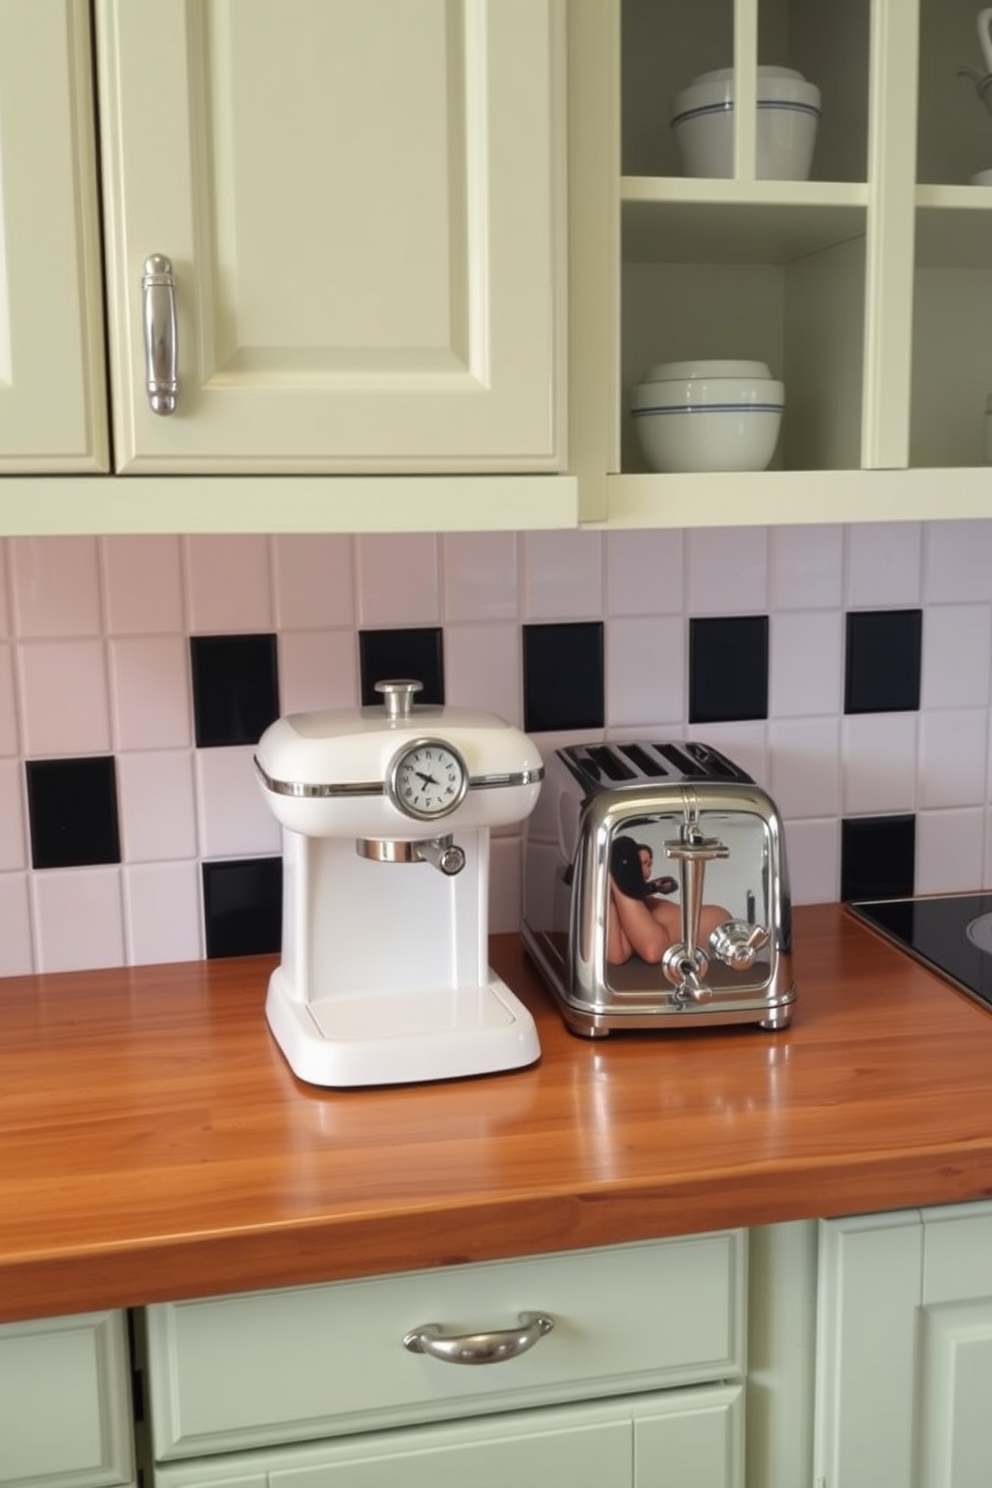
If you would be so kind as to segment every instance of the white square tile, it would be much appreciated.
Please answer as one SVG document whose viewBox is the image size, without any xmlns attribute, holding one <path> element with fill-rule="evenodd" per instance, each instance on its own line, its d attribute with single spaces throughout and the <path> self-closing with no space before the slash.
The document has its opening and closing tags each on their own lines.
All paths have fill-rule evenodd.
<svg viewBox="0 0 992 1488">
<path fill-rule="evenodd" d="M 201 855 L 208 858 L 279 853 L 281 846 L 280 828 L 264 799 L 253 767 L 254 746 L 238 746 L 196 750 L 197 799 Z"/>
<path fill-rule="evenodd" d="M 920 736 L 918 801 L 921 808 L 942 808 L 980 806 L 985 798 L 987 782 L 988 747 L 988 711 L 977 710 L 942 710 L 921 715 L 919 730 Z"/>
<path fill-rule="evenodd" d="M 693 529 L 686 533 L 686 605 L 692 616 L 762 612 L 768 608 L 769 578 L 768 547 L 768 529 L 757 526 L 740 528 L 715 528 Z"/>
<path fill-rule="evenodd" d="M 788 819 L 837 817 L 841 809 L 840 718 L 810 718 L 790 720 L 772 720 L 769 724 L 770 767 L 768 789 L 782 815 Z"/>
<path fill-rule="evenodd" d="M 658 529 L 645 531 L 616 531 L 605 535 L 607 574 L 607 614 L 612 617 L 658 614 L 682 614 L 684 600 L 684 532 L 680 529 Z"/>
<path fill-rule="evenodd" d="M 653 724 L 676 720 L 681 724 L 686 715 L 686 623 L 681 616 L 658 618 L 611 618 L 606 626 L 606 715 L 610 729 Z"/>
<path fill-rule="evenodd" d="M 196 534 L 183 539 L 185 553 L 188 626 L 191 632 L 200 634 L 269 633 L 274 629 L 268 538 L 260 535 L 206 535 Z"/>
<path fill-rule="evenodd" d="M 113 535 L 102 540 L 105 612 L 110 633 L 134 634 L 181 633 L 184 627 L 183 583 L 180 539 L 174 535 Z"/>
<path fill-rule="evenodd" d="M 967 810 L 925 811 L 916 814 L 915 866 L 914 887 L 917 894 L 957 892 L 972 890 L 983 886 L 984 811 L 980 809 Z"/>
<path fill-rule="evenodd" d="M 992 601 L 992 520 L 977 519 L 928 523 L 925 530 L 924 597 L 928 603 L 959 603 Z"/>
<path fill-rule="evenodd" d="M 514 933 L 519 931 L 522 915 L 522 839 L 519 832 L 513 835 L 493 836 L 491 840 L 489 897 L 489 929 L 491 934 Z"/>
<path fill-rule="evenodd" d="M 920 604 L 922 592 L 922 529 L 919 523 L 897 522 L 893 523 L 854 523 L 847 528 L 847 569 L 846 602 L 849 607 L 888 607 Z"/>
<path fill-rule="evenodd" d="M 19 746 L 14 678 L 13 649 L 9 643 L 0 643 L 0 756 L 17 754 Z"/>
<path fill-rule="evenodd" d="M 357 608 L 360 626 L 370 628 L 409 627 L 440 624 L 441 618 L 439 539 L 433 534 L 373 534 L 356 537 L 356 562 Z"/>
<path fill-rule="evenodd" d="M 13 607 L 16 632 L 23 637 L 70 637 L 101 634 L 100 583 L 97 538 L 80 537 L 11 538 L 9 544 Z"/>
<path fill-rule="evenodd" d="M 117 770 L 123 855 L 126 862 L 145 862 L 195 857 L 197 841 L 192 755 L 183 749 L 120 754 L 117 760 Z"/>
<path fill-rule="evenodd" d="M 522 671 L 520 631 L 513 623 L 474 624 L 455 624 L 444 627 L 446 700 L 451 705 L 493 712 L 518 728 L 522 725 Z"/>
<path fill-rule="evenodd" d="M 33 756 L 110 752 L 111 745 L 108 685 L 104 646 L 101 640 L 55 641 L 24 641 L 18 649 L 21 714 L 25 754 Z"/>
<path fill-rule="evenodd" d="M 7 577 L 10 539 L 0 537 L 0 636 L 6 636 L 11 633 L 12 621 L 10 611 L 8 582 Z"/>
<path fill-rule="evenodd" d="M 882 814 L 915 810 L 916 799 L 917 715 L 904 713 L 850 715 L 842 721 L 843 805 L 845 814 Z"/>
<path fill-rule="evenodd" d="M 125 750 L 188 747 L 192 742 L 188 643 L 182 636 L 120 637 L 109 642 L 111 683 L 118 747 Z"/>
<path fill-rule="evenodd" d="M 515 620 L 518 613 L 518 596 L 517 535 L 511 532 L 491 533 L 458 533 L 445 535 L 442 539 L 444 617 L 446 621 L 484 621 L 489 622 Z"/>
<path fill-rule="evenodd" d="M 127 961 L 130 965 L 148 965 L 203 959 L 204 950 L 201 926 L 199 865 L 194 862 L 168 862 L 128 867 L 123 871 L 126 926 Z"/>
<path fill-rule="evenodd" d="M 272 537 L 276 624 L 280 630 L 313 630 L 354 625 L 355 619 L 354 594 L 354 545 L 351 536 L 340 534 L 283 534 Z"/>
<path fill-rule="evenodd" d="M 0 760 L 0 872 L 25 869 L 29 864 L 27 848 L 27 827 L 25 814 L 23 765 L 20 760 Z M 4 932 L 3 923 L 0 919 L 0 940 Z"/>
<path fill-rule="evenodd" d="M 600 619 L 603 612 L 604 588 L 603 537 L 598 532 L 527 532 L 522 536 L 523 562 L 522 615 L 531 622 L 569 619 Z"/>
<path fill-rule="evenodd" d="M 808 821 L 792 821 L 786 824 L 785 833 L 792 902 L 796 905 L 804 904 L 837 903 L 840 892 L 840 825 L 837 819 L 820 819 Z"/>
<path fill-rule="evenodd" d="M 355 632 L 350 630 L 297 631 L 280 634 L 278 642 L 280 709 L 285 714 L 305 711 L 357 706 L 359 702 L 357 647 Z"/>
<path fill-rule="evenodd" d="M 924 614 L 922 646 L 921 705 L 923 709 L 987 706 L 990 699 L 990 679 L 992 675 L 992 608 L 988 605 L 929 605 Z"/>
<path fill-rule="evenodd" d="M 38 947 L 38 970 L 42 973 L 115 967 L 125 964 L 120 870 L 116 867 L 49 870 L 34 873 L 31 886 Z"/>
<path fill-rule="evenodd" d="M 770 621 L 769 672 L 769 711 L 772 718 L 840 713 L 843 705 L 844 632 L 840 611 L 775 613 Z"/>
<path fill-rule="evenodd" d="M 840 608 L 843 601 L 844 547 L 842 525 L 802 525 L 770 528 L 770 601 L 773 609 Z"/>
<path fill-rule="evenodd" d="M 0 925 L 2 929 L 0 936 L 0 978 L 32 974 L 35 969 L 32 940 L 29 886 L 29 875 L 20 873 L 0 873 Z"/>
</svg>

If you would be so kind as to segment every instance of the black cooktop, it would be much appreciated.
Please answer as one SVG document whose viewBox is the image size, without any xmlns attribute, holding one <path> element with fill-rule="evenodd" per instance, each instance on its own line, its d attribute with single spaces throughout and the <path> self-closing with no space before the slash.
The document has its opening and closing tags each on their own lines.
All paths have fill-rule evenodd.
<svg viewBox="0 0 992 1488">
<path fill-rule="evenodd" d="M 944 976 L 972 997 L 992 1007 L 992 893 L 961 894 L 851 903 L 847 907 L 853 914 L 929 967 Z"/>
</svg>

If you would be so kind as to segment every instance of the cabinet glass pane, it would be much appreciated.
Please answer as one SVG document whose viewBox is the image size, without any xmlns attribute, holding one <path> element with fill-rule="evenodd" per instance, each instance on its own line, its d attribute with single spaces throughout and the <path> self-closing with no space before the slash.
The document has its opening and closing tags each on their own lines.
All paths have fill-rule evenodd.
<svg viewBox="0 0 992 1488">
<path fill-rule="evenodd" d="M 968 184 L 975 173 L 992 170 L 992 83 L 985 89 L 983 83 L 992 70 L 981 44 L 977 19 L 983 7 L 978 0 L 920 0 L 917 178 L 921 183 Z"/>
</svg>

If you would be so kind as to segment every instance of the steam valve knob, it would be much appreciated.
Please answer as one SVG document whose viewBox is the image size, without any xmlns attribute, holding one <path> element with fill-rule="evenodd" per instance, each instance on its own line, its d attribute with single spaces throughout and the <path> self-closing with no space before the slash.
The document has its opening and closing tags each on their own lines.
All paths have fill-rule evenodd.
<svg viewBox="0 0 992 1488">
<path fill-rule="evenodd" d="M 767 928 L 738 920 L 729 920 L 715 929 L 710 938 L 710 948 L 714 956 L 737 972 L 747 971 L 753 966 L 759 951 L 769 943 L 771 937 Z"/>
</svg>

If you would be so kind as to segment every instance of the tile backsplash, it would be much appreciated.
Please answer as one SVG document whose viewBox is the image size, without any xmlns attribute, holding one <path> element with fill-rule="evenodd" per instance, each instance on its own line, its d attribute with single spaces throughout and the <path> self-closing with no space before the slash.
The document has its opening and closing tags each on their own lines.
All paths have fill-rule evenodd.
<svg viewBox="0 0 992 1488">
<path fill-rule="evenodd" d="M 771 792 L 785 819 L 794 900 L 799 903 L 886 892 L 959 890 L 992 886 L 989 723 L 992 689 L 992 520 L 674 531 L 378 536 L 86 537 L 0 540 L 0 975 L 195 958 L 268 948 L 278 941 L 279 833 L 253 777 L 253 740 L 273 713 L 357 705 L 380 675 L 425 671 L 429 692 L 452 704 L 487 708 L 530 730 L 543 749 L 579 738 L 706 737 L 744 766 Z M 493 838 L 491 927 L 515 929 L 520 907 L 520 828 Z"/>
</svg>

